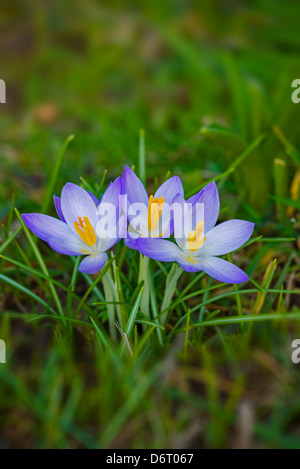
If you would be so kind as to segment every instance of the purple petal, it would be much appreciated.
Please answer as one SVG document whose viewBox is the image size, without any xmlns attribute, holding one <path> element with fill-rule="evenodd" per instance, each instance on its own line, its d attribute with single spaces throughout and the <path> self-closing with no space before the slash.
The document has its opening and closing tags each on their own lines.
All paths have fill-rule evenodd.
<svg viewBox="0 0 300 469">
<path fill-rule="evenodd" d="M 55 208 L 56 210 L 58 215 L 63 222 L 66 222 L 64 216 L 62 212 L 61 205 L 61 198 L 55 195 L 53 195 L 54 202 Z M 88 192 L 88 193 L 94 202 L 97 208 L 100 202 L 99 200 L 92 192 Z"/>
<path fill-rule="evenodd" d="M 101 204 L 104 203 L 108 203 L 112 204 L 116 207 L 118 207 L 119 203 L 119 197 L 122 193 L 122 181 L 121 177 L 118 177 L 108 186 L 101 199 Z"/>
<path fill-rule="evenodd" d="M 191 204 L 194 205 L 198 200 L 201 196 L 204 190 L 203 188 L 202 190 L 193 196 L 191 196 L 188 200 L 187 198 L 186 202 Z"/>
<path fill-rule="evenodd" d="M 124 242 L 127 247 L 131 249 L 136 250 L 138 249 L 136 245 L 136 239 L 133 239 L 129 237 L 125 238 L 124 237 Z"/>
<path fill-rule="evenodd" d="M 214 227 L 217 221 L 219 213 L 220 208 L 220 204 L 218 192 L 215 182 L 211 182 L 211 183 L 207 185 L 199 192 L 199 196 L 198 200 L 192 198 L 192 202 L 197 203 L 204 203 L 204 232 L 207 233 Z"/>
<path fill-rule="evenodd" d="M 101 251 L 106 251 L 113 247 L 116 244 L 122 239 L 118 237 L 112 238 L 106 237 L 108 238 L 105 238 L 101 239 L 100 247 Z"/>
<path fill-rule="evenodd" d="M 184 194 L 182 183 L 179 177 L 178 176 L 174 176 L 165 181 L 157 190 L 154 195 L 154 198 L 159 198 L 164 197 L 165 203 L 171 205 L 176 195 L 179 194 L 183 196 Z"/>
<path fill-rule="evenodd" d="M 204 259 L 201 263 L 202 270 L 212 277 L 221 282 L 232 283 L 241 283 L 247 281 L 249 276 L 239 268 L 233 264 L 227 261 L 217 257 L 210 257 Z"/>
<path fill-rule="evenodd" d="M 127 194 L 128 202 L 130 204 L 137 203 L 135 202 L 144 203 L 148 208 L 148 203 L 149 199 L 146 191 L 141 181 L 133 171 L 126 165 L 123 173 L 122 180 L 123 190 L 124 194 Z"/>
<path fill-rule="evenodd" d="M 182 195 L 178 194 L 177 194 L 174 199 L 172 203 L 172 205 L 173 209 L 171 214 L 172 216 L 172 227 L 174 231 L 174 236 L 177 243 L 180 247 L 182 247 L 184 242 L 185 242 L 184 231 L 184 205 L 185 201 Z"/>
<path fill-rule="evenodd" d="M 203 255 L 208 257 L 222 255 L 230 252 L 242 246 L 250 237 L 254 228 L 254 223 L 242 220 L 230 220 L 220 224 L 215 227 L 208 233 L 207 232 L 206 240 L 203 246 Z"/>
<path fill-rule="evenodd" d="M 188 272 L 192 273 L 200 271 L 202 269 L 201 265 L 196 263 L 194 264 L 182 258 L 183 259 L 177 259 L 178 264 L 180 265 L 182 269 Z"/>
<path fill-rule="evenodd" d="M 139 251 L 143 254 L 150 258 L 158 260 L 163 261 L 169 262 L 176 261 L 178 257 L 182 256 L 182 252 L 177 245 L 171 242 L 164 239 L 158 238 L 152 239 L 154 238 L 138 238 L 136 241 L 136 246 Z"/>
<path fill-rule="evenodd" d="M 92 192 L 88 191 L 88 193 L 94 202 L 97 208 L 97 206 L 98 206 L 100 202 L 99 200 Z"/>
<path fill-rule="evenodd" d="M 67 224 L 62 221 L 47 215 L 36 213 L 29 214 L 23 214 L 22 217 L 23 220 L 30 230 L 40 238 L 48 242 L 48 238 L 51 237 L 69 238 L 72 234 Z"/>
<path fill-rule="evenodd" d="M 47 241 L 50 247 L 54 250 L 62 254 L 69 255 L 82 255 L 84 252 L 86 247 L 69 229 L 69 236 L 59 237 L 48 237 Z"/>
<path fill-rule="evenodd" d="M 94 229 L 96 225 L 97 221 L 97 217 L 96 206 L 88 192 L 79 186 L 72 183 L 68 183 L 62 188 L 61 200 L 61 204 L 62 212 L 67 223 L 71 230 L 78 236 L 74 226 L 74 222 L 78 222 L 78 217 L 88 217 L 89 220 Z"/>
<path fill-rule="evenodd" d="M 203 209 L 203 205 L 196 203 L 193 206 L 191 201 L 189 202 L 185 201 L 183 197 L 179 195 L 177 195 L 174 200 L 172 206 L 174 209 L 173 220 L 174 218 L 174 235 L 177 243 L 182 249 L 186 247 L 187 238 L 190 232 L 195 229 L 197 224 L 201 221 L 203 221 L 204 216 Z"/>
<path fill-rule="evenodd" d="M 66 222 L 61 209 L 61 199 L 55 195 L 53 195 L 54 203 L 56 211 L 60 219 L 64 222 Z"/>
<path fill-rule="evenodd" d="M 104 251 L 108 249 L 116 243 L 124 232 L 126 232 L 127 226 L 127 218 L 123 215 L 120 216 L 121 210 L 119 210 L 120 197 L 122 193 L 122 182 L 119 176 L 107 189 L 104 194 L 98 207 L 97 212 L 99 218 L 96 227 L 96 233 L 98 238 L 108 242 L 107 247 L 100 250 Z"/>
<path fill-rule="evenodd" d="M 102 268 L 106 262 L 107 258 L 107 254 L 105 253 L 99 253 L 99 254 L 87 256 L 81 262 L 78 268 L 79 271 L 88 274 L 97 274 Z"/>
</svg>

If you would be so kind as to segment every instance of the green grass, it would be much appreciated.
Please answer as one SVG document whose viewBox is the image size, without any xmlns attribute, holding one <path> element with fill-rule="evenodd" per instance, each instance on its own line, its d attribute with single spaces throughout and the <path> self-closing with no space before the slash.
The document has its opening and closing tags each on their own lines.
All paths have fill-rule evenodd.
<svg viewBox="0 0 300 469">
<path fill-rule="evenodd" d="M 299 130 L 299 107 L 291 102 L 291 84 L 298 72 L 300 7 L 291 2 L 255 0 L 251 9 L 246 2 L 232 2 L 230 7 L 216 2 L 160 2 L 136 11 L 116 0 L 106 6 L 91 0 L 72 3 L 72 16 L 65 5 L 33 8 L 22 2 L 1 5 L 1 31 L 7 48 L 2 77 L 10 89 L 6 105 L 1 105 L 0 184 L 0 338 L 7 342 L 7 365 L 0 365 L 0 447 L 65 448 L 212 448 L 249 446 L 259 448 L 300 448 L 299 365 L 291 364 L 291 341 L 300 337 L 299 208 L 300 135 Z M 146 183 L 149 194 L 169 175 L 179 174 L 189 197 L 211 180 L 216 180 L 221 200 L 220 222 L 235 217 L 255 222 L 253 238 L 229 258 L 249 274 L 249 281 L 242 285 L 221 284 L 202 274 L 181 273 L 169 264 L 146 260 L 120 242 L 109 255 L 109 262 L 98 276 L 88 276 L 77 272 L 79 260 L 55 253 L 26 228 L 19 213 L 38 211 L 53 215 L 52 193 L 59 195 L 64 184 L 69 180 L 101 196 L 110 180 L 121 174 L 125 164 L 131 165 Z M 166 283 L 171 294 L 165 294 Z"/>
</svg>

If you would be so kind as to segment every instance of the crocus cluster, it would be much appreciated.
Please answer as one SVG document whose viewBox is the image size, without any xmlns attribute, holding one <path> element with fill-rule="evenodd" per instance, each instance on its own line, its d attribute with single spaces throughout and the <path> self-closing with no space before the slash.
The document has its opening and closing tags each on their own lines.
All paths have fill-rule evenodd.
<svg viewBox="0 0 300 469">
<path fill-rule="evenodd" d="M 183 187 L 180 178 L 176 176 L 170 178 L 163 183 L 153 195 L 148 195 L 142 182 L 127 165 L 122 175 L 109 184 L 100 201 L 91 193 L 72 183 L 67 183 L 62 190 L 61 197 L 54 196 L 54 203 L 59 219 L 42 214 L 34 213 L 22 215 L 23 220 L 33 233 L 48 243 L 51 248 L 60 253 L 74 256 L 85 255 L 78 268 L 82 273 L 97 274 L 107 262 L 107 252 L 122 238 L 128 247 L 139 251 L 150 258 L 167 262 L 176 262 L 187 272 L 203 271 L 220 282 L 239 283 L 246 281 L 248 277 L 242 270 L 233 264 L 219 257 L 240 248 L 250 237 L 255 224 L 242 220 L 230 220 L 216 226 L 220 208 L 219 196 L 216 185 L 213 181 L 191 198 L 185 200 Z"/>
</svg>

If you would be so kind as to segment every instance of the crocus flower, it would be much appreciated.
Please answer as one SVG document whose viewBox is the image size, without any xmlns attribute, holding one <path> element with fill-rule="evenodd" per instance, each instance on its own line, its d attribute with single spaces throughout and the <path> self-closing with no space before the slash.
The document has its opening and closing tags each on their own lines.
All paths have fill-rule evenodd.
<svg viewBox="0 0 300 469">
<path fill-rule="evenodd" d="M 217 257 L 231 252 L 242 246 L 250 237 L 254 228 L 254 224 L 247 221 L 235 219 L 227 221 L 215 226 L 219 212 L 219 200 L 217 188 L 214 182 L 209 184 L 197 194 L 187 201 L 192 205 L 187 212 L 184 212 L 184 199 L 179 195 L 174 200 L 182 209 L 181 213 L 185 213 L 189 216 L 184 218 L 184 222 L 190 223 L 190 230 L 186 235 L 183 229 L 180 230 L 181 236 L 176 238 L 176 224 L 182 223 L 182 216 L 174 217 L 175 228 L 174 233 L 176 244 L 165 239 L 138 239 L 136 243 L 137 249 L 148 257 L 161 261 L 177 262 L 183 269 L 189 272 L 203 271 L 220 282 L 233 283 L 241 283 L 248 280 L 248 276 L 239 268 L 226 260 Z M 192 215 L 193 211 L 197 210 L 196 205 L 200 207 L 204 204 L 204 218 L 195 225 Z"/>
<path fill-rule="evenodd" d="M 105 224 L 101 216 L 107 204 L 116 210 L 110 210 L 109 217 L 118 216 L 119 210 L 119 197 L 122 192 L 122 182 L 119 176 L 114 182 L 110 184 L 103 195 L 100 204 L 96 197 L 89 193 L 79 186 L 72 183 L 68 183 L 62 188 L 61 198 L 54 196 L 54 203 L 60 220 L 56 218 L 46 215 L 37 213 L 23 214 L 22 218 L 31 231 L 43 240 L 47 242 L 52 249 L 60 253 L 73 256 L 82 255 L 87 255 L 81 262 L 78 270 L 85 273 L 92 274 L 98 273 L 106 263 L 107 257 L 106 251 L 119 241 L 118 231 L 120 219 L 108 220 L 106 216 Z M 107 230 L 107 226 L 113 228 Z"/>
<path fill-rule="evenodd" d="M 135 250 L 135 242 L 138 237 L 169 237 L 172 232 L 172 220 L 168 208 L 172 203 L 177 194 L 183 195 L 183 189 L 181 181 L 178 176 L 171 177 L 162 184 L 153 195 L 149 197 L 143 184 L 136 174 L 126 165 L 122 177 L 123 190 L 127 197 L 127 216 L 129 223 L 128 236 L 125 240 L 126 245 Z M 135 208 L 139 212 L 138 223 L 134 223 L 137 218 Z"/>
</svg>

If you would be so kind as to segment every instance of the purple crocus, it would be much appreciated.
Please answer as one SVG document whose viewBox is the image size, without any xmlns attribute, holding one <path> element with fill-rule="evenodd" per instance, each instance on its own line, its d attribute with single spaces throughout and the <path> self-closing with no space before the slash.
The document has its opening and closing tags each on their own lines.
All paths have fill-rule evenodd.
<svg viewBox="0 0 300 469">
<path fill-rule="evenodd" d="M 106 262 L 107 256 L 106 251 L 119 241 L 119 236 L 117 230 L 119 227 L 119 219 L 111 220 L 111 224 L 107 219 L 102 223 L 103 217 L 100 216 L 105 210 L 106 204 L 116 210 L 110 210 L 110 216 L 115 213 L 118 217 L 119 209 L 119 197 L 122 193 L 122 182 L 120 176 L 115 181 L 110 184 L 103 195 L 100 204 L 96 197 L 79 186 L 72 183 L 68 183 L 62 188 L 61 198 L 54 196 L 54 203 L 60 220 L 56 218 L 46 215 L 37 213 L 23 214 L 22 218 L 31 231 L 43 240 L 47 242 L 52 249 L 60 253 L 73 256 L 82 255 L 87 255 L 81 262 L 78 270 L 84 273 L 91 274 L 95 274 L 99 272 Z M 107 229 L 107 224 L 113 228 L 111 230 Z"/>
<path fill-rule="evenodd" d="M 248 276 L 240 268 L 225 260 L 217 257 L 231 252 L 242 246 L 250 237 L 254 228 L 254 224 L 243 220 L 230 220 L 215 226 L 219 213 L 220 204 L 216 184 L 213 182 L 204 187 L 199 193 L 186 201 L 191 205 L 187 210 L 183 197 L 179 195 L 174 199 L 174 203 L 181 209 L 179 215 L 174 217 L 174 233 L 176 244 L 166 239 L 138 239 L 136 243 L 137 249 L 146 256 L 161 261 L 177 262 L 183 269 L 189 272 L 203 271 L 220 282 L 233 283 L 241 283 L 248 280 Z M 197 217 L 193 216 L 198 209 L 202 209 L 202 219 L 196 223 Z M 181 229 L 184 222 L 189 224 L 188 230 Z M 176 236 L 179 231 L 181 236 Z"/>
<path fill-rule="evenodd" d="M 169 207 L 172 203 L 176 195 L 180 194 L 182 197 L 184 193 L 180 178 L 176 176 L 170 178 L 161 185 L 154 194 L 149 197 L 143 184 L 136 174 L 126 165 L 122 177 L 123 190 L 127 197 L 127 216 L 129 223 L 128 232 L 128 236 L 125 240 L 125 244 L 132 249 L 136 249 L 135 243 L 137 238 L 142 237 L 160 238 L 169 237 L 172 232 L 172 218 L 169 212 Z M 138 218 L 135 214 L 139 213 Z"/>
</svg>

